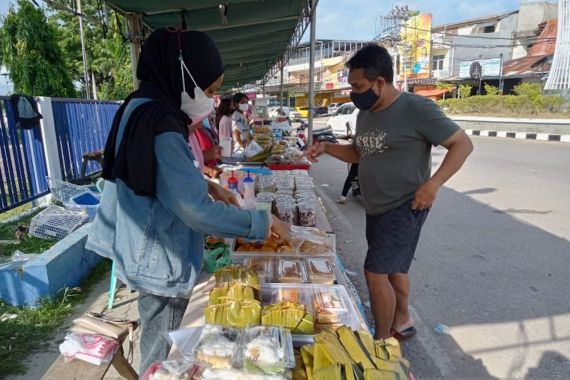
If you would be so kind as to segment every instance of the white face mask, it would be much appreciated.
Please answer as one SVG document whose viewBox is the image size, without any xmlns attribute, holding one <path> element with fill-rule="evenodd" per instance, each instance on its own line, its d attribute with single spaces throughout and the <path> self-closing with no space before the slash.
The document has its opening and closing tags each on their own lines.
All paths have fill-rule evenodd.
<svg viewBox="0 0 570 380">
<path fill-rule="evenodd" d="M 181 93 L 181 110 L 189 116 L 192 121 L 192 125 L 195 125 L 203 121 L 214 109 L 214 99 L 207 97 L 201 88 L 197 84 L 189 70 L 182 59 L 182 57 L 180 57 L 182 79 L 183 85 L 183 90 Z M 195 85 L 194 92 L 194 99 L 192 99 L 186 91 L 185 86 L 184 71 L 185 69 Z"/>
<path fill-rule="evenodd" d="M 243 103 L 245 104 L 239 104 L 239 108 L 242 112 L 246 112 L 248 110 L 249 106 L 247 103 Z"/>
</svg>

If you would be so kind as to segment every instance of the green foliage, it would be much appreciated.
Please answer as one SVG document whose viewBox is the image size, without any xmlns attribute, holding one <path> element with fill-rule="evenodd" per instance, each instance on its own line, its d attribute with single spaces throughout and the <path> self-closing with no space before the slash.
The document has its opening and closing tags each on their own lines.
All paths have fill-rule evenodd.
<svg viewBox="0 0 570 380">
<path fill-rule="evenodd" d="M 71 97 L 76 94 L 60 47 L 56 43 L 58 35 L 55 29 L 47 23 L 45 15 L 30 2 L 25 0 L 17 0 L 17 11 L 12 5 L 6 16 L 1 19 L 0 38 L 0 61 L 9 69 L 15 92 L 39 96 Z"/>
<path fill-rule="evenodd" d="M 450 114 L 467 114 L 490 115 L 521 116 L 554 116 L 558 115 L 565 116 L 563 113 L 564 99 L 558 96 L 551 96 L 539 95 L 535 97 L 508 95 L 504 96 L 496 95 L 489 95 L 485 96 L 473 96 L 462 99 L 449 99 L 438 101 L 438 104 Z"/>
<path fill-rule="evenodd" d="M 0 315 L 12 314 L 17 317 L 0 323 L 0 377 L 4 378 L 11 374 L 24 374 L 26 370 L 25 361 L 26 356 L 35 351 L 41 351 L 47 349 L 49 339 L 51 339 L 55 330 L 62 324 L 67 316 L 74 311 L 74 306 L 83 301 L 94 284 L 98 283 L 110 270 L 111 264 L 109 260 L 104 260 L 95 267 L 89 276 L 82 282 L 80 287 L 72 288 L 65 288 L 60 291 L 57 298 L 52 300 L 46 299 L 42 300 L 34 307 L 18 307 L 12 306 L 0 299 Z"/>
<path fill-rule="evenodd" d="M 84 21 L 84 32 L 87 55 L 87 64 L 90 77 L 94 73 L 96 86 L 98 90 L 99 99 L 123 99 L 134 89 L 132 80 L 129 45 L 122 37 L 119 31 L 124 25 L 121 17 L 109 10 L 108 14 L 109 28 L 103 27 L 104 21 L 100 0 L 82 0 L 82 13 L 90 17 Z M 65 54 L 65 59 L 70 69 L 71 75 L 73 80 L 85 86 L 81 45 L 79 30 L 79 18 L 69 13 L 51 8 L 50 24 L 58 30 L 60 37 L 58 42 Z M 68 6 L 74 7 L 75 2 L 71 2 Z M 93 19 L 102 21 L 94 24 Z"/>
<path fill-rule="evenodd" d="M 542 94 L 542 84 L 538 83 L 522 83 L 514 87 L 514 91 L 517 95 L 522 96 L 526 96 L 532 99 L 538 99 Z"/>
<path fill-rule="evenodd" d="M 460 85 L 458 91 L 458 95 L 460 99 L 465 99 L 471 96 L 471 92 L 472 86 L 467 84 L 462 84 L 464 85 Z"/>
<path fill-rule="evenodd" d="M 55 244 L 55 241 L 51 240 L 47 240 L 29 236 L 26 234 L 22 236 L 19 244 L 0 244 L 0 256 L 11 256 L 15 250 L 19 250 L 24 253 L 42 253 Z M 24 225 L 29 226 L 32 218 L 44 209 L 40 209 L 25 217 L 19 219 L 13 222 L 0 224 L 0 240 L 8 240 L 6 241 L 16 240 L 16 232 L 19 226 Z"/>
<path fill-rule="evenodd" d="M 448 91 L 448 92 L 453 90 L 455 86 L 449 83 L 438 83 L 437 86 L 438 89 L 444 90 Z"/>
<path fill-rule="evenodd" d="M 484 89 L 487 95 L 490 96 L 494 96 L 499 95 L 499 88 L 489 84 L 484 84 Z"/>
</svg>

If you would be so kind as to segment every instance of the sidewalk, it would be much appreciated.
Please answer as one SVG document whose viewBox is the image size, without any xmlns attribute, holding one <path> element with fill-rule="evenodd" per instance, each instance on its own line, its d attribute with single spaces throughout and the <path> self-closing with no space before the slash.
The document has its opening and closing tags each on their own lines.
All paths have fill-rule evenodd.
<svg viewBox="0 0 570 380">
<path fill-rule="evenodd" d="M 37 348 L 42 351 L 28 356 L 26 364 L 28 368 L 28 372 L 24 375 L 7 377 L 8 380 L 31 380 L 40 379 L 58 357 L 59 355 L 59 345 L 64 339 L 67 330 L 71 327 L 73 319 L 77 318 L 87 311 L 104 312 L 111 316 L 125 319 L 138 320 L 139 316 L 137 306 L 137 301 L 138 293 L 129 291 L 124 287 L 120 288 L 115 297 L 114 302 L 114 308 L 110 311 L 106 311 L 109 283 L 109 276 L 107 276 L 96 285 L 92 289 L 89 296 L 84 303 L 78 306 L 72 315 L 70 315 L 62 326 L 56 333 L 51 342 L 47 342 L 45 347 Z M 135 345 L 132 366 L 138 373 L 140 361 L 140 352 L 139 348 L 140 328 L 134 334 Z M 115 370 L 112 365 L 104 379 L 115 380 L 122 379 Z M 126 340 L 123 348 L 126 354 L 128 351 L 128 340 Z"/>
</svg>

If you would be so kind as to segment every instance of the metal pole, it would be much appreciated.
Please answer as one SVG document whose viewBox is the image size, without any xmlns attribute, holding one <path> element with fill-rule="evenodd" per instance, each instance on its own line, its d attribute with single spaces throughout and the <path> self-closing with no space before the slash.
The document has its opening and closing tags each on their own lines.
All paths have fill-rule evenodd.
<svg viewBox="0 0 570 380">
<path fill-rule="evenodd" d="M 311 0 L 310 33 L 310 46 L 309 53 L 310 51 L 309 74 L 309 84 L 308 107 L 309 111 L 308 128 L 308 146 L 311 146 L 313 143 L 313 127 L 314 105 L 314 94 L 315 80 L 314 76 L 315 72 L 315 58 L 316 36 L 316 0 Z"/>
<path fill-rule="evenodd" d="M 503 82 L 502 75 L 503 77 L 503 53 L 500 53 L 500 63 L 499 82 L 499 94 L 502 95 L 503 93 L 503 88 L 504 86 L 502 82 Z"/>
<path fill-rule="evenodd" d="M 280 106 L 282 111 L 282 107 L 284 107 L 284 95 L 283 91 L 284 83 L 284 71 L 283 62 L 281 62 L 280 69 Z"/>
<path fill-rule="evenodd" d="M 79 21 L 80 35 L 82 54 L 84 74 L 84 87 L 87 100 L 90 98 L 89 83 L 89 77 L 87 65 L 87 54 L 85 46 L 84 35 L 83 18 L 79 16 Z M 81 7 L 81 0 L 76 0 L 77 8 L 78 13 L 82 14 Z"/>
</svg>

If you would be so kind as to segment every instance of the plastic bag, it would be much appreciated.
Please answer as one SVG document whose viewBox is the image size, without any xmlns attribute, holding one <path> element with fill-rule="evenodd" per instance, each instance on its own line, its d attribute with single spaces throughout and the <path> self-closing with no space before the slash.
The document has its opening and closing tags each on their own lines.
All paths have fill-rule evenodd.
<svg viewBox="0 0 570 380">
<path fill-rule="evenodd" d="M 64 341 L 59 347 L 60 352 L 65 358 L 67 360 L 79 359 L 95 365 L 107 364 L 111 362 L 119 347 L 119 343 L 115 340 L 103 335 L 81 334 L 72 332 L 67 334 Z"/>
<path fill-rule="evenodd" d="M 228 266 L 232 264 L 232 260 L 230 255 L 229 246 L 224 245 L 214 249 L 210 250 L 206 249 L 204 252 L 204 260 L 203 269 L 209 273 L 213 273 L 217 270 L 224 267 Z"/>
<path fill-rule="evenodd" d="M 202 368 L 194 362 L 180 361 L 163 361 L 153 363 L 144 373 L 141 378 L 143 380 L 174 379 L 189 380 Z"/>
<path fill-rule="evenodd" d="M 262 147 L 257 143 L 255 141 L 251 141 L 247 146 L 245 150 L 245 157 L 248 158 L 252 157 L 264 151 Z"/>
</svg>

